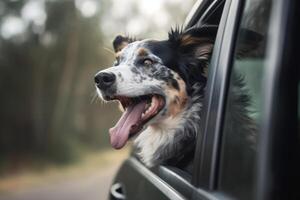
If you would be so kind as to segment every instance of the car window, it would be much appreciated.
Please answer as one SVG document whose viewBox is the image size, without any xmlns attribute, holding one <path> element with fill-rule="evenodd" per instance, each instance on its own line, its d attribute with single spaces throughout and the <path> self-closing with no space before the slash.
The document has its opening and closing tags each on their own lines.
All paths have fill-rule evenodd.
<svg viewBox="0 0 300 200">
<path fill-rule="evenodd" d="M 257 137 L 261 123 L 261 117 L 262 89 L 261 84 L 264 77 L 263 71 L 265 67 L 267 33 L 269 24 L 270 4 L 269 0 L 249 0 L 245 2 L 236 42 L 232 68 L 230 75 L 227 96 L 223 128 L 220 166 L 218 187 L 220 191 L 224 192 L 229 195 L 241 199 L 253 199 L 250 194 L 253 194 L 256 151 Z"/>
</svg>

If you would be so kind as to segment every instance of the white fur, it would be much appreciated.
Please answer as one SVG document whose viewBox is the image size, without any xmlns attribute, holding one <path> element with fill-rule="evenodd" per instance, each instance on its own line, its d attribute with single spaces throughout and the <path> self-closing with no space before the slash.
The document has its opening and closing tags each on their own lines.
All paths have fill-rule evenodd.
<svg viewBox="0 0 300 200">
<path fill-rule="evenodd" d="M 176 133 L 182 134 L 182 138 L 187 133 L 186 129 L 196 134 L 199 130 L 199 123 L 195 123 L 194 119 L 200 121 L 199 111 L 200 112 L 202 105 L 202 103 L 198 101 L 195 103 L 192 101 L 196 99 L 191 99 L 191 107 L 187 107 L 183 112 L 174 117 L 169 117 L 162 120 L 158 123 L 152 124 L 147 127 L 136 139 L 134 142 L 136 146 L 140 149 L 139 155 L 142 161 L 149 167 L 151 167 L 155 165 L 154 161 L 154 157 L 158 154 L 157 150 L 162 146 L 175 145 L 173 140 Z"/>
<path fill-rule="evenodd" d="M 140 150 L 139 154 L 142 160 L 146 165 L 150 167 L 153 166 L 152 160 L 154 155 L 159 147 L 167 143 L 172 143 L 173 141 L 173 137 L 176 130 L 176 128 L 180 123 L 181 125 L 180 120 L 184 120 L 182 118 L 178 117 L 175 118 L 169 117 L 163 121 L 160 124 L 156 124 L 148 126 L 146 130 L 145 130 L 136 138 L 135 143 L 140 149 Z"/>
<path fill-rule="evenodd" d="M 124 95 L 125 96 L 138 96 L 145 95 L 145 91 L 147 94 L 146 88 L 155 87 L 161 87 L 165 85 L 165 82 L 154 79 L 150 79 L 147 75 L 145 78 L 142 83 L 142 84 L 136 81 L 137 77 L 138 79 L 139 77 L 131 71 L 131 67 L 127 65 L 123 64 L 115 67 L 111 67 L 105 70 L 101 71 L 102 72 L 113 73 L 117 76 L 116 85 L 116 90 L 117 88 L 116 94 L 120 96 Z M 120 78 L 118 75 L 119 73 L 121 76 Z"/>
</svg>

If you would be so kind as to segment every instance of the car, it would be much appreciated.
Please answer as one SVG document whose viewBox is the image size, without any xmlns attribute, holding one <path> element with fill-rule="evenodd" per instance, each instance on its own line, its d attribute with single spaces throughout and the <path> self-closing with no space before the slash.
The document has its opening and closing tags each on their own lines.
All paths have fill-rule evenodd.
<svg viewBox="0 0 300 200">
<path fill-rule="evenodd" d="M 300 8 L 299 1 L 293 0 L 280 1 L 270 0 L 201 0 L 196 2 L 185 23 L 185 29 L 206 24 L 219 26 L 211 59 L 210 64 L 202 114 L 202 118 L 199 122 L 201 126 L 201 134 L 198 134 L 192 171 L 187 171 L 174 166 L 162 165 L 149 169 L 132 153 L 124 162 L 118 171 L 114 179 L 109 192 L 109 199 L 128 199 L 137 200 L 170 199 L 174 200 L 185 199 L 259 199 L 263 200 L 272 199 L 300 199 L 300 193 L 298 189 L 299 173 L 299 135 L 298 122 L 300 118 L 300 111 L 298 105 L 300 93 L 298 56 L 299 56 L 299 19 Z M 246 143 L 236 135 L 236 131 L 227 128 L 232 121 L 228 114 L 231 106 L 235 106 L 235 102 L 231 92 L 234 84 L 234 74 L 240 74 L 245 83 L 243 87 L 251 98 L 249 107 L 245 111 L 251 113 L 251 117 L 254 121 L 258 132 L 254 135 L 243 133 L 254 143 Z M 244 30 L 248 30 L 261 36 L 259 43 L 254 42 L 252 34 Z M 239 52 L 240 48 L 246 49 L 242 56 Z"/>
</svg>

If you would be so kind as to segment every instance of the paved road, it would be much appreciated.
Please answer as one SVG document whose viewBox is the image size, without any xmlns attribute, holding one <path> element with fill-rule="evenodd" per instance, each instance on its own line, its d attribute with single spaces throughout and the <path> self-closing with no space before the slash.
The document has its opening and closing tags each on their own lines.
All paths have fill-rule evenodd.
<svg viewBox="0 0 300 200">
<path fill-rule="evenodd" d="M 106 200 L 110 184 L 116 171 L 118 166 L 108 169 L 99 171 L 99 173 L 77 179 L 70 181 L 70 180 L 65 182 L 37 187 L 33 189 L 23 190 L 25 191 L 19 191 L 13 194 L 7 195 L 0 195 L 0 200 Z"/>
</svg>

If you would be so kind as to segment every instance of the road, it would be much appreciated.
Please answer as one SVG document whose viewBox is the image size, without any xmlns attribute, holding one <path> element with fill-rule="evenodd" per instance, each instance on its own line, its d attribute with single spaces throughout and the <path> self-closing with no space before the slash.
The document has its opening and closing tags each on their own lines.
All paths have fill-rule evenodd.
<svg viewBox="0 0 300 200">
<path fill-rule="evenodd" d="M 38 187 L 22 190 L 24 191 L 19 191 L 13 194 L 0 195 L 0 200 L 103 200 L 107 199 L 108 190 L 114 175 L 119 165 L 108 169 L 99 171 L 99 172 L 91 175 L 82 177 L 74 180 L 66 180 L 68 181 L 58 183 L 45 185 Z"/>
</svg>

